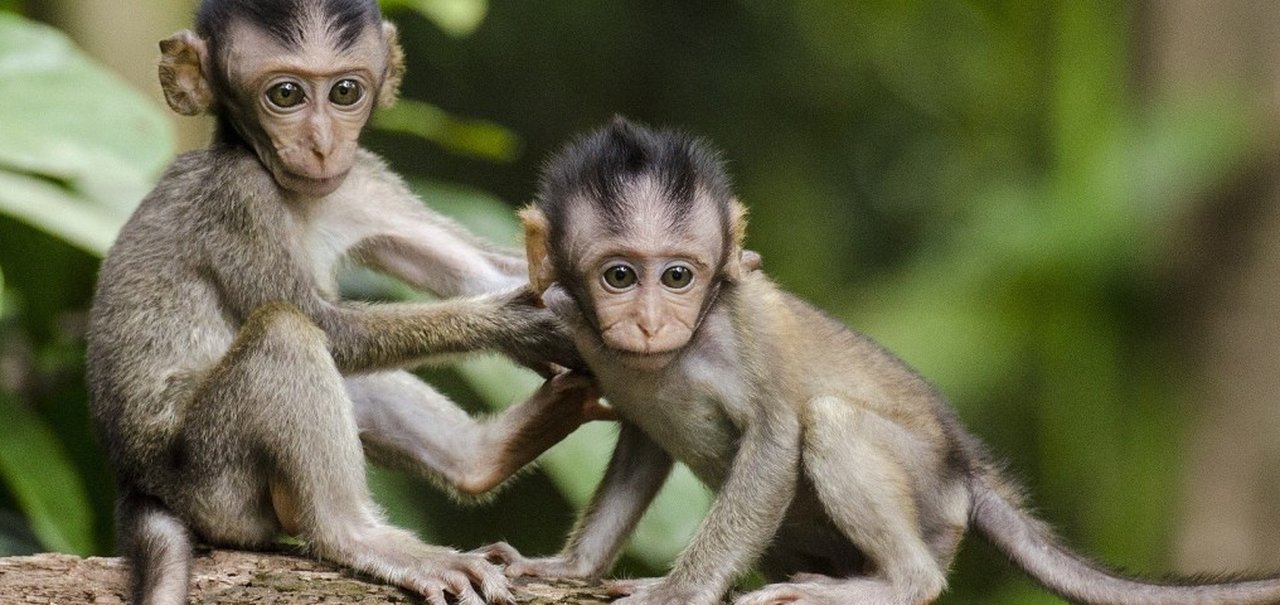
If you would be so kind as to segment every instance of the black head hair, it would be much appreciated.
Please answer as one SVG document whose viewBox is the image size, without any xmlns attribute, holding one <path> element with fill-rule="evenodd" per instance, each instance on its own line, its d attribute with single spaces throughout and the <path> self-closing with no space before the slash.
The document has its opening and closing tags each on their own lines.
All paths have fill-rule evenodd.
<svg viewBox="0 0 1280 605">
<path fill-rule="evenodd" d="M 366 26 L 380 24 L 381 14 L 376 0 L 203 0 L 197 10 L 195 23 L 196 31 L 215 51 L 234 21 L 243 19 L 260 27 L 283 45 L 300 44 L 304 33 L 301 20 L 309 9 L 319 8 L 326 17 L 328 27 L 339 35 L 339 42 L 345 50 L 354 44 Z"/>
<path fill-rule="evenodd" d="M 622 230 L 627 201 L 621 193 L 641 178 L 652 178 L 662 187 L 669 202 L 667 218 L 676 222 L 691 210 L 698 193 L 705 195 L 715 204 L 723 217 L 727 217 L 732 197 L 730 182 L 719 154 L 711 145 L 700 139 L 678 131 L 652 129 L 617 116 L 610 124 L 573 141 L 557 154 L 544 166 L 537 203 L 550 222 L 552 241 L 560 241 L 557 227 L 562 224 L 568 205 L 584 199 L 600 212 L 610 230 Z"/>
</svg>

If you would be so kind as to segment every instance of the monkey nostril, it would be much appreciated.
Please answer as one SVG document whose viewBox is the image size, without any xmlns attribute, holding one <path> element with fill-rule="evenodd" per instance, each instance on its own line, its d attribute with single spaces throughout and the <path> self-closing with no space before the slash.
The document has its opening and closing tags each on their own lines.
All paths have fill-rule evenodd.
<svg viewBox="0 0 1280 605">
<path fill-rule="evenodd" d="M 658 326 L 652 326 L 642 323 L 637 324 L 637 326 L 640 331 L 646 339 L 650 339 L 654 338 L 659 330 Z"/>
</svg>

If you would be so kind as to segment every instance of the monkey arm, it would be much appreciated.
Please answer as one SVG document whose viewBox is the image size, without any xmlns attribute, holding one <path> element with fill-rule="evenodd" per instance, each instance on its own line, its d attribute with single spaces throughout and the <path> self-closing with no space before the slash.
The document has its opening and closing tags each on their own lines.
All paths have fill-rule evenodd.
<svg viewBox="0 0 1280 605">
<path fill-rule="evenodd" d="M 359 209 L 361 221 L 379 226 L 355 245 L 353 251 L 355 258 L 376 269 L 397 277 L 417 289 L 430 292 L 442 297 L 478 294 L 508 289 L 524 284 L 528 275 L 524 254 L 497 246 L 477 236 L 458 223 L 424 206 L 419 198 L 375 156 L 366 152 L 361 162 L 362 174 L 354 181 L 362 188 L 370 206 Z"/>
<path fill-rule="evenodd" d="M 550 577 L 596 577 L 607 571 L 617 557 L 625 541 L 665 481 L 673 466 L 673 459 L 635 426 L 625 422 L 621 426 L 617 444 L 602 481 L 576 525 L 566 545 L 560 554 L 551 557 L 528 559 L 505 543 L 494 544 L 481 550 L 490 558 L 507 564 L 507 574 L 512 576 L 531 575 Z"/>
<path fill-rule="evenodd" d="M 482 420 L 475 419 L 414 375 L 405 371 L 392 371 L 349 376 L 344 381 L 355 408 L 356 421 L 366 453 L 379 463 L 432 479 L 467 495 L 480 495 L 497 486 L 585 421 L 594 419 L 597 393 L 590 379 L 574 373 L 561 374 L 546 382 L 524 403 L 509 408 L 498 416 Z"/>
<path fill-rule="evenodd" d="M 650 589 L 656 592 L 657 602 L 676 602 L 672 598 L 691 603 L 714 603 L 729 588 L 729 584 L 757 558 L 776 533 L 794 494 L 799 471 L 800 443 L 798 422 L 791 414 L 772 414 L 750 425 L 744 433 L 732 466 L 708 514 L 690 543 L 681 554 L 668 577 Z"/>
<path fill-rule="evenodd" d="M 421 218 L 408 225 L 400 226 L 395 233 L 372 237 L 358 244 L 356 257 L 369 266 L 398 278 L 417 289 L 430 292 L 443 297 L 477 294 L 515 287 L 527 282 L 527 270 L 523 256 L 489 245 L 457 225 L 438 216 L 417 213 Z"/>
<path fill-rule="evenodd" d="M 215 252 L 205 268 L 231 314 L 243 321 L 256 309 L 270 303 L 288 303 L 310 318 L 326 335 L 330 351 L 340 371 L 345 374 L 413 365 L 432 357 L 484 350 L 500 351 L 533 368 L 550 361 L 568 367 L 581 367 L 577 353 L 558 320 L 548 311 L 539 307 L 537 297 L 525 290 L 435 303 L 366 304 L 333 302 L 323 295 L 302 261 L 294 257 L 287 244 L 256 232 L 251 225 L 214 233 L 209 237 L 230 239 L 208 246 Z M 284 222 L 285 217 L 266 217 Z"/>
<path fill-rule="evenodd" d="M 532 368 L 549 361 L 568 367 L 581 367 L 577 353 L 555 318 L 547 310 L 538 308 L 521 291 L 503 294 L 425 304 L 354 304 L 322 305 L 312 317 L 329 338 L 330 350 L 338 367 L 344 374 L 416 365 L 437 357 L 487 350 L 501 352 Z"/>
</svg>

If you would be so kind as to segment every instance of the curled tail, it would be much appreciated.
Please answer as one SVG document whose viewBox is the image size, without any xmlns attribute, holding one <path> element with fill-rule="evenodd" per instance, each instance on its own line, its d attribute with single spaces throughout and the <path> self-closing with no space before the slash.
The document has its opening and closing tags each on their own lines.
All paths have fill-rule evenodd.
<svg viewBox="0 0 1280 605">
<path fill-rule="evenodd" d="M 1269 579 L 1201 584 L 1179 584 L 1148 582 L 1123 576 L 1077 554 L 1062 545 L 1045 523 L 1033 517 L 1020 506 L 1019 499 L 994 478 L 979 475 L 971 481 L 974 523 L 981 534 L 1044 587 L 1071 602 L 1092 605 L 1280 605 L 1280 579 Z"/>
<path fill-rule="evenodd" d="M 193 544 L 192 533 L 180 519 L 156 499 L 136 493 L 125 487 L 120 498 L 118 509 L 118 530 L 122 551 L 131 566 L 131 602 L 135 605 L 174 605 L 187 604 Z"/>
</svg>

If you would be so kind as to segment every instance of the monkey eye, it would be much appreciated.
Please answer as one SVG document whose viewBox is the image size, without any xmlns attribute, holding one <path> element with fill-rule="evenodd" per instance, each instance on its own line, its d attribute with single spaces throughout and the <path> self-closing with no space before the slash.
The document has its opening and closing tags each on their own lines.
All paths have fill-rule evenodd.
<svg viewBox="0 0 1280 605">
<path fill-rule="evenodd" d="M 631 267 L 625 264 L 614 264 L 605 269 L 602 277 L 605 284 L 609 287 L 616 290 L 624 290 L 636 284 L 638 280 L 635 270 Z"/>
<path fill-rule="evenodd" d="M 682 265 L 673 265 L 665 270 L 662 274 L 660 280 L 662 284 L 668 288 L 675 290 L 679 290 L 689 286 L 693 279 L 693 272 L 690 267 Z"/>
<path fill-rule="evenodd" d="M 328 97 L 330 101 L 337 105 L 344 106 L 349 106 L 354 104 L 362 98 L 363 94 L 363 89 L 358 81 L 351 79 L 344 79 L 337 82 L 331 89 Z"/>
<path fill-rule="evenodd" d="M 274 85 L 268 89 L 266 95 L 269 102 L 277 107 L 286 109 L 294 107 L 302 103 L 305 99 L 305 94 L 301 86 L 294 82 L 289 81 L 285 81 Z"/>
</svg>

